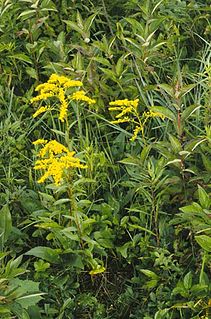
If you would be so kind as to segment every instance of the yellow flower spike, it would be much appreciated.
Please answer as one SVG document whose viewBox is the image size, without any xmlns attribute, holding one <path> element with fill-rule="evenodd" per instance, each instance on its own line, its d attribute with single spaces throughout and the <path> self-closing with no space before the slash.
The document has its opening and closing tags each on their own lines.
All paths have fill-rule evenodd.
<svg viewBox="0 0 211 319">
<path fill-rule="evenodd" d="M 52 177 L 56 185 L 59 185 L 61 182 L 65 171 L 69 169 L 81 168 L 84 169 L 88 167 L 81 163 L 79 158 L 74 157 L 75 153 L 74 151 L 70 152 L 66 147 L 55 140 L 49 141 L 44 140 L 40 139 L 32 143 L 35 145 L 41 144 L 45 144 L 37 155 L 42 159 L 36 160 L 34 168 L 36 170 L 40 170 L 45 171 L 41 177 L 38 181 L 38 183 L 43 183 L 50 177 Z"/>
<path fill-rule="evenodd" d="M 72 80 L 64 76 L 60 76 L 56 74 L 52 74 L 47 82 L 39 85 L 34 90 L 38 92 L 38 95 L 30 100 L 32 104 L 33 102 L 44 101 L 52 97 L 59 99 L 60 103 L 59 115 L 59 119 L 62 123 L 67 116 L 68 102 L 66 95 L 66 90 L 69 88 L 84 86 L 82 82 L 77 80 Z M 79 91 L 74 93 L 69 97 L 73 100 L 83 101 L 89 104 L 93 104 L 97 102 L 93 99 L 87 97 L 84 91 Z M 46 111 L 45 107 L 42 107 L 37 110 L 33 116 L 34 118 Z"/>
<path fill-rule="evenodd" d="M 60 87 L 58 97 L 60 101 L 61 105 L 60 107 L 60 111 L 59 120 L 62 120 L 60 121 L 64 122 L 64 120 L 67 115 L 68 104 L 65 98 L 65 94 L 63 89 L 61 88 Z"/>
<path fill-rule="evenodd" d="M 76 87 L 83 86 L 83 83 L 80 81 L 73 80 L 69 80 L 64 84 L 64 88 Z"/>
<path fill-rule="evenodd" d="M 46 100 L 51 97 L 55 96 L 55 94 L 53 93 L 43 93 L 39 94 L 39 95 L 35 97 L 30 100 L 31 103 L 37 102 L 42 100 Z"/>
<path fill-rule="evenodd" d="M 119 107 L 124 106 L 129 107 L 131 106 L 135 108 L 137 108 L 139 100 L 140 99 L 132 100 L 125 99 L 123 100 L 118 100 L 110 102 L 109 105 L 114 106 L 121 106 Z"/>
<path fill-rule="evenodd" d="M 55 84 L 51 84 L 47 82 L 48 83 L 44 83 L 39 85 L 35 88 L 35 91 L 42 91 L 40 92 L 44 93 L 48 91 L 53 91 L 51 92 L 57 91 L 57 86 Z"/>
<path fill-rule="evenodd" d="M 46 144 L 48 141 L 43 139 L 39 139 L 33 142 L 31 143 L 34 145 Z"/>
<path fill-rule="evenodd" d="M 46 106 L 47 107 L 41 107 L 33 114 L 33 118 L 35 118 L 39 115 L 46 112 L 46 111 L 50 109 Z"/>
<path fill-rule="evenodd" d="M 68 149 L 66 147 L 55 140 L 51 140 L 41 149 L 38 155 L 39 157 L 44 158 L 47 154 L 54 155 L 65 153 L 70 153 Z M 71 157 L 73 153 L 74 156 L 74 153 L 75 152 L 71 152 Z"/>
<path fill-rule="evenodd" d="M 131 122 L 131 119 L 128 117 L 123 117 L 125 118 L 120 118 L 117 120 L 111 121 L 112 124 L 127 123 Z"/>
<path fill-rule="evenodd" d="M 136 126 L 133 132 L 133 135 L 130 140 L 133 141 L 135 141 L 136 140 L 139 133 L 140 132 L 142 132 L 143 135 L 143 126 L 139 125 L 141 126 Z"/>
<path fill-rule="evenodd" d="M 83 101 L 88 103 L 89 104 L 95 104 L 96 102 L 95 100 L 90 98 L 86 96 L 84 91 L 83 90 L 79 90 L 81 91 L 74 92 L 70 98 L 72 100 Z"/>
</svg>

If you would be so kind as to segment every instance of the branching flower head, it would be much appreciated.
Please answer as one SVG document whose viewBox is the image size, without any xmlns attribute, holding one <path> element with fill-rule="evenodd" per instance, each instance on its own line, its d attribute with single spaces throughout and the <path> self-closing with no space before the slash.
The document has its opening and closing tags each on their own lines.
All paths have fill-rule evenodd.
<svg viewBox="0 0 211 319">
<path fill-rule="evenodd" d="M 86 165 L 82 164 L 78 158 L 74 157 L 75 153 L 74 151 L 70 152 L 65 146 L 55 140 L 48 141 L 40 139 L 32 143 L 35 145 L 43 144 L 44 146 L 40 150 L 38 154 L 39 159 L 35 163 L 34 169 L 43 171 L 43 175 L 41 177 L 38 181 L 38 183 L 44 183 L 47 178 L 52 177 L 55 184 L 57 185 L 61 184 L 61 183 L 66 171 L 70 169 L 81 168 L 83 169 L 86 168 Z"/>
<path fill-rule="evenodd" d="M 31 103 L 48 100 L 50 98 L 54 98 L 58 99 L 60 103 L 59 114 L 59 119 L 62 123 L 67 116 L 68 104 L 68 100 L 66 94 L 67 89 L 79 87 L 83 86 L 83 82 L 76 80 L 71 80 L 64 76 L 60 76 L 56 74 L 52 74 L 47 82 L 42 84 L 38 85 L 35 90 L 35 91 L 39 92 L 37 96 L 31 99 Z M 73 92 L 69 97 L 71 100 L 75 100 L 87 102 L 89 104 L 95 103 L 95 100 L 91 99 L 92 98 L 87 97 L 84 91 Z M 51 108 L 46 106 L 42 106 L 34 113 L 33 117 L 35 118 L 39 115 L 51 109 Z"/>
<path fill-rule="evenodd" d="M 109 111 L 116 111 L 118 112 L 115 116 L 116 119 L 110 122 L 113 124 L 128 123 L 133 123 L 131 124 L 136 126 L 135 127 L 133 131 L 133 134 L 130 140 L 134 142 L 137 138 L 139 133 L 141 133 L 143 137 L 144 135 L 144 129 L 145 125 L 149 118 L 158 117 L 159 117 L 164 120 L 165 116 L 164 115 L 158 112 L 153 112 L 152 110 L 145 112 L 141 114 L 138 109 L 138 107 L 139 99 L 131 100 L 125 99 L 123 100 L 117 100 L 109 103 L 110 107 L 109 106 Z"/>
</svg>

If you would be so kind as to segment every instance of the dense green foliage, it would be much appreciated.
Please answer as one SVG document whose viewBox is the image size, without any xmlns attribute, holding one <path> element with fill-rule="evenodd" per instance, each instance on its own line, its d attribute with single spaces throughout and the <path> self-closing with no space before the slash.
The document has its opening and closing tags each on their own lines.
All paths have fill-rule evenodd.
<svg viewBox="0 0 211 319">
<path fill-rule="evenodd" d="M 0 0 L 0 130 L 1 134 L 0 189 L 0 318 L 39 319 L 129 319 L 189 319 L 210 318 L 211 308 L 211 89 L 211 4 L 209 0 L 85 0 Z M 29 102 L 37 85 L 46 82 L 53 73 L 83 82 L 87 95 L 96 100 L 96 105 L 71 105 L 67 128 L 54 113 L 32 118 L 37 106 Z M 33 169 L 38 151 L 32 143 L 36 139 L 57 140 L 76 152 L 81 161 L 87 165 L 87 169 L 76 171 L 69 186 L 64 183 L 59 186 L 48 180 L 43 184 L 38 183 L 39 173 Z M 134 128 L 132 123 L 111 124 L 116 114 L 108 109 L 110 101 L 125 99 L 134 100 L 139 98 L 139 114 L 151 111 L 162 115 L 164 120 L 160 117 L 151 117 L 144 125 L 143 131 L 131 142 Z"/>
</svg>

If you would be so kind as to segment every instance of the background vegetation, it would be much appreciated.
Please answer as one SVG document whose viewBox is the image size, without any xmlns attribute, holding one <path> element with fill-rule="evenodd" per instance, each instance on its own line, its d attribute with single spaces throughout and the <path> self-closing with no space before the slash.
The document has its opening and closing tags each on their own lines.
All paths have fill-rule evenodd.
<svg viewBox="0 0 211 319">
<path fill-rule="evenodd" d="M 142 0 L 96 0 L 90 1 L 78 0 L 0 0 L 0 116 L 1 146 L 0 175 L 0 317 L 6 319 L 15 318 L 30 319 L 79 319 L 140 318 L 147 319 L 210 318 L 211 308 L 211 210 L 211 73 L 210 16 L 211 4 L 209 0 Z M 55 115 L 44 114 L 34 119 L 35 105 L 30 103 L 37 85 L 47 81 L 52 72 L 82 81 L 88 95 L 96 100 L 96 105 L 73 105 L 70 112 L 71 121 L 66 131 Z M 78 207 L 72 215 L 66 184 L 58 187 L 48 181 L 44 184 L 37 183 L 40 174 L 33 169 L 37 152 L 31 142 L 43 138 L 49 140 L 55 139 L 77 152 L 80 159 L 87 165 L 87 169 L 77 171 L 71 185 L 73 199 Z M 113 124 L 115 113 L 108 110 L 109 102 L 122 99 L 133 100 L 139 98 L 139 114 L 151 111 L 161 113 L 165 119 L 157 117 L 149 118 L 144 127 L 144 134 L 139 134 L 135 141 L 130 141 L 134 128 L 131 123 Z"/>
</svg>

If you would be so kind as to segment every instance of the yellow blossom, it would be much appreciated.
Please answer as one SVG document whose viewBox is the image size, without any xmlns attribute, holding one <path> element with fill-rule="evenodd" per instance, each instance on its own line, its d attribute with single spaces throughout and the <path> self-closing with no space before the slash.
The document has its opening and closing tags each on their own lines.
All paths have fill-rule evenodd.
<svg viewBox="0 0 211 319">
<path fill-rule="evenodd" d="M 73 80 L 69 80 L 65 83 L 64 84 L 64 88 L 75 87 L 83 86 L 83 83 L 80 81 Z"/>
<path fill-rule="evenodd" d="M 31 103 L 37 102 L 43 100 L 45 100 L 49 98 L 54 96 L 56 94 L 52 93 L 40 93 L 39 95 L 35 97 L 30 100 Z"/>
<path fill-rule="evenodd" d="M 144 114 L 142 115 L 146 118 L 160 117 L 161 119 L 165 119 L 165 115 L 163 115 L 163 114 L 159 112 L 155 112 L 151 110 L 147 112 L 142 113 Z"/>
<path fill-rule="evenodd" d="M 152 110 L 146 111 L 141 114 L 138 109 L 138 105 L 139 99 L 131 100 L 126 99 L 122 100 L 119 100 L 113 101 L 109 103 L 110 107 L 109 106 L 109 111 L 118 111 L 119 113 L 115 116 L 115 120 L 111 121 L 112 124 L 129 123 L 133 123 L 135 126 L 132 137 L 130 140 L 132 141 L 136 140 L 139 133 L 141 132 L 143 137 L 144 135 L 144 129 L 145 125 L 149 118 L 160 117 L 161 119 L 165 119 L 165 116 L 161 113 L 153 111 Z"/>
<path fill-rule="evenodd" d="M 35 118 L 39 115 L 46 112 L 46 111 L 50 109 L 46 106 L 44 108 L 43 106 L 41 107 L 33 114 L 33 118 Z"/>
<path fill-rule="evenodd" d="M 59 154 L 65 153 L 69 153 L 69 151 L 66 147 L 55 140 L 51 140 L 41 149 L 39 153 L 39 157 L 43 158 L 47 155 L 52 156 Z"/>
<path fill-rule="evenodd" d="M 141 124 L 138 126 L 136 126 L 133 132 L 133 135 L 130 140 L 133 141 L 135 141 L 136 140 L 139 133 L 140 132 L 142 132 L 143 135 L 143 126 Z"/>
<path fill-rule="evenodd" d="M 90 98 L 86 96 L 84 91 L 83 90 L 79 90 L 81 91 L 74 92 L 70 98 L 73 100 L 82 101 L 89 103 L 87 104 L 93 104 L 97 102 L 95 100 Z"/>
<path fill-rule="evenodd" d="M 137 109 L 138 105 L 139 99 L 131 100 L 126 99 L 122 100 L 118 100 L 110 102 L 109 105 L 114 106 L 121 106 L 119 107 L 124 106 L 129 107 L 131 106 Z"/>
<path fill-rule="evenodd" d="M 59 92 L 58 97 L 60 101 L 61 104 L 60 108 L 60 112 L 59 119 L 60 120 L 63 122 L 67 115 L 67 112 L 68 104 L 65 98 L 65 94 L 63 89 L 61 89 L 63 88 L 59 89 Z"/>
<path fill-rule="evenodd" d="M 117 124 L 122 123 L 131 122 L 131 119 L 128 117 L 123 117 L 125 118 L 120 118 L 117 120 L 111 121 L 112 124 Z"/>
<path fill-rule="evenodd" d="M 64 76 L 60 76 L 56 74 L 52 74 L 47 82 L 42 84 L 38 85 L 35 90 L 39 94 L 31 99 L 31 103 L 40 101 L 44 101 L 50 98 L 54 97 L 58 99 L 60 103 L 59 114 L 59 120 L 63 122 L 67 116 L 68 100 L 66 95 L 66 91 L 68 88 L 79 87 L 84 84 L 80 81 L 76 80 L 72 80 Z M 96 101 L 86 96 L 84 91 L 81 90 L 72 94 L 70 97 L 73 101 L 74 100 L 82 101 L 92 104 Z M 40 114 L 46 111 L 45 107 L 42 107 L 37 110 L 33 116 L 35 118 Z"/>
<path fill-rule="evenodd" d="M 47 178 L 52 177 L 56 185 L 60 184 L 64 175 L 65 171 L 69 169 L 81 168 L 85 168 L 88 166 L 81 164 L 80 159 L 74 157 L 75 153 L 74 151 L 70 152 L 66 147 L 55 140 L 48 141 L 40 139 L 34 142 L 35 145 L 40 144 L 45 144 L 38 154 L 41 159 L 37 160 L 34 167 L 35 170 L 40 170 L 45 171 L 41 177 L 38 181 L 38 183 L 44 183 Z"/>
<path fill-rule="evenodd" d="M 46 144 L 48 141 L 43 139 L 39 139 L 33 142 L 31 143 L 34 145 Z"/>
</svg>

